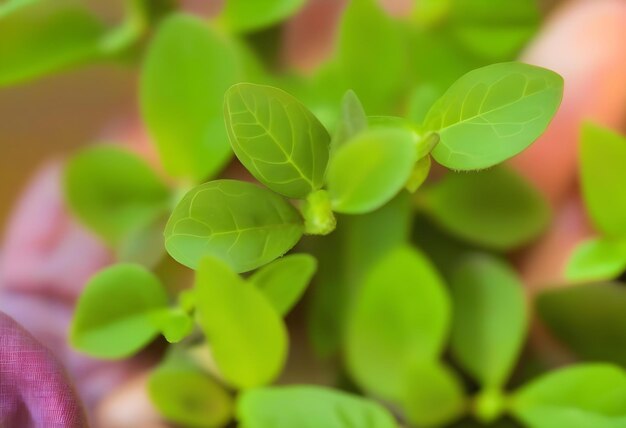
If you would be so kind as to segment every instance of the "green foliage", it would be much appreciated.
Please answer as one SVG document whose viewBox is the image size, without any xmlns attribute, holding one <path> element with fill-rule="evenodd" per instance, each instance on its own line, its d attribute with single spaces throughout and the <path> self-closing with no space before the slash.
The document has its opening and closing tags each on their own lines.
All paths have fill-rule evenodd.
<svg viewBox="0 0 626 428">
<path fill-rule="evenodd" d="M 253 283 L 263 292 L 265 296 L 277 312 L 282 315 L 286 315 L 297 302 L 300 298 L 306 289 L 317 268 L 317 263 L 314 257 L 307 254 L 292 254 L 277 260 L 263 267 L 255 272 L 249 279 Z"/>
<path fill-rule="evenodd" d="M 617 277 L 626 270 L 626 239 L 596 238 L 585 241 L 578 245 L 568 261 L 566 269 L 566 278 L 573 281 L 588 281 L 612 279 Z"/>
<path fill-rule="evenodd" d="M 400 399 L 403 395 L 410 370 L 418 363 L 435 359 L 441 353 L 448 331 L 450 319 L 450 302 L 442 281 L 428 260 L 418 251 L 409 247 L 401 247 L 385 254 L 366 276 L 364 284 L 354 297 L 353 306 L 347 321 L 346 346 L 346 362 L 349 371 L 359 385 L 368 391 L 387 399 Z"/>
<path fill-rule="evenodd" d="M 157 320 L 161 311 L 167 307 L 167 296 L 163 287 L 157 277 L 140 266 L 131 264 L 119 264 L 97 273 L 87 284 L 78 302 L 71 327 L 70 338 L 72 345 L 80 351 L 95 357 L 115 359 L 130 356 L 153 340 L 159 332 L 159 324 Z"/>
<path fill-rule="evenodd" d="M 303 222 L 297 210 L 281 197 L 267 190 L 250 183 L 232 180 L 217 180 L 198 186 L 187 193 L 173 211 L 165 230 L 165 246 L 170 255 L 180 263 L 195 269 L 203 257 L 208 256 L 216 257 L 224 261 L 237 272 L 245 272 L 261 266 L 284 254 L 296 244 L 303 232 Z"/>
<path fill-rule="evenodd" d="M 537 297 L 537 311 L 542 320 L 557 339 L 566 345 L 579 356 L 591 361 L 608 361 L 626 367 L 626 289 L 620 283 L 600 283 L 559 288 L 545 291 Z"/>
<path fill-rule="evenodd" d="M 550 213 L 547 203 L 537 189 L 513 171 L 501 167 L 469 174 L 449 173 L 438 182 L 418 193 L 418 205 L 442 227 L 456 236 L 477 245 L 498 250 L 506 250 L 520 246 L 537 237 L 549 223 Z"/>
<path fill-rule="evenodd" d="M 463 389 L 461 383 L 452 370 L 437 361 L 424 361 L 415 365 L 410 372 L 407 389 L 403 398 L 403 408 L 408 420 L 416 426 L 425 427 L 442 426 L 458 418 L 463 412 L 466 404 Z"/>
<path fill-rule="evenodd" d="M 596 229 L 602 233 L 611 237 L 626 237 L 626 201 L 623 184 L 626 180 L 626 138 L 600 126 L 587 123 L 582 130 L 580 152 L 582 193 L 587 210 Z"/>
<path fill-rule="evenodd" d="M 225 109 L 226 125 L 233 150 L 244 166 L 261 182 L 271 189 L 286 196 L 303 199 L 310 193 L 322 187 L 328 158 L 330 137 L 324 127 L 310 111 L 296 99 L 282 90 L 267 86 L 242 83 L 230 88 L 226 94 Z"/>
<path fill-rule="evenodd" d="M 94 59 L 99 55 L 99 42 L 104 33 L 104 28 L 101 22 L 84 9 L 65 4 L 40 10 L 29 5 L 29 1 L 13 1 L 0 6 L 0 77 L 0 86 L 14 85 Z"/>
<path fill-rule="evenodd" d="M 155 142 L 165 169 L 173 176 L 198 181 L 214 175 L 224 166 L 231 156 L 222 115 L 223 109 L 222 98 L 225 91 L 242 77 L 242 64 L 235 44 L 200 19 L 182 14 L 174 14 L 162 21 L 147 52 L 141 76 L 140 101 L 143 118 Z"/>
<path fill-rule="evenodd" d="M 5 0 L 0 6 L 0 19 L 7 17 L 11 14 L 16 12 L 23 8 L 30 6 L 37 3 L 42 0 Z"/>
<path fill-rule="evenodd" d="M 527 147 L 542 134 L 554 115 L 561 101 L 563 89 L 563 79 L 557 74 L 549 70 L 521 63 L 513 62 L 494 64 L 471 71 L 458 79 L 432 107 L 428 113 L 424 124 L 425 130 L 439 133 L 441 140 L 432 153 L 437 162 L 451 169 L 460 170 L 470 170 L 486 168 L 501 162 L 517 154 Z"/>
<path fill-rule="evenodd" d="M 396 428 L 397 425 L 389 412 L 375 402 L 334 390 L 317 386 L 282 386 L 284 387 L 261 388 L 244 392 L 237 405 L 237 415 L 241 423 L 241 428 L 316 428 L 320 427 L 329 428 Z"/>
<path fill-rule="evenodd" d="M 333 209 L 338 212 L 351 214 L 364 213 L 373 211 L 389 201 L 403 188 L 410 176 L 416 160 L 416 139 L 415 134 L 405 129 L 380 128 L 361 133 L 338 149 L 334 154 L 328 166 L 327 183 Z"/>
<path fill-rule="evenodd" d="M 278 376 L 286 359 L 288 342 L 286 328 L 279 315 L 262 293 L 254 284 L 243 281 L 225 262 L 207 256 L 200 263 L 196 278 L 197 307 L 198 321 L 205 334 L 214 359 L 220 373 L 227 382 L 240 389 L 246 389 L 270 383 Z"/>
<path fill-rule="evenodd" d="M 194 321 L 186 312 L 179 308 L 168 308 L 154 314 L 153 321 L 159 328 L 166 340 L 171 343 L 175 343 L 179 342 L 186 337 L 192 332 L 194 325 Z"/>
<path fill-rule="evenodd" d="M 588 364 L 565 368 L 546 374 L 522 388 L 514 395 L 510 404 L 512 412 L 530 428 L 576 427 L 581 428 L 620 428 L 626 425 L 626 372 L 617 367 L 606 364 Z"/>
<path fill-rule="evenodd" d="M 267 27 L 293 15 L 305 4 L 305 0 L 229 0 L 226 1 L 220 18 L 231 31 L 238 32 L 249 32 Z"/>
<path fill-rule="evenodd" d="M 151 168 L 138 156 L 114 146 L 102 145 L 83 150 L 71 159 L 66 167 L 64 180 L 66 197 L 69 207 L 79 219 L 111 244 L 121 243 L 126 236 L 146 226 L 167 209 L 170 197 L 169 191 Z"/>
<path fill-rule="evenodd" d="M 234 409 L 233 401 L 228 392 L 207 374 L 189 362 L 177 360 L 167 361 L 151 373 L 148 384 L 148 391 L 151 401 L 162 415 L 169 421 L 187 426 L 216 428 L 225 426 L 232 417 Z"/>
<path fill-rule="evenodd" d="M 523 287 L 515 272 L 505 263 L 486 255 L 474 255 L 464 261 L 456 270 L 450 284 L 454 312 L 451 339 L 452 352 L 457 361 L 486 389 L 496 389 L 504 386 L 520 352 L 527 331 L 528 317 Z"/>
<path fill-rule="evenodd" d="M 354 91 L 350 90 L 345 93 L 341 103 L 340 118 L 331 141 L 331 149 L 335 150 L 340 146 L 352 139 L 361 132 L 368 128 L 368 119 L 361 103 L 358 97 Z"/>
</svg>

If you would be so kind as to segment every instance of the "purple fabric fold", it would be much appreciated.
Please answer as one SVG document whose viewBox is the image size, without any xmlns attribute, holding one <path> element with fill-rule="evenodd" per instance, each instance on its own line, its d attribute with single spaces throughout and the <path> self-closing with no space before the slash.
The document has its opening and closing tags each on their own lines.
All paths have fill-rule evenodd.
<svg viewBox="0 0 626 428">
<path fill-rule="evenodd" d="M 52 353 L 9 316 L 0 312 L 0 426 L 8 428 L 79 428 L 87 426 L 85 414 L 62 366 Z"/>
</svg>

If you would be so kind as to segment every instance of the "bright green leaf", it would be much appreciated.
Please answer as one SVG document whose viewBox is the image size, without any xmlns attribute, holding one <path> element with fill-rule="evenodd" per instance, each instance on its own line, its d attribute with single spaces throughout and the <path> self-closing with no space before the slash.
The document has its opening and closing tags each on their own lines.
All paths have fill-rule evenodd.
<svg viewBox="0 0 626 428">
<path fill-rule="evenodd" d="M 606 238 L 594 238 L 586 241 L 578 245 L 575 249 L 568 262 L 566 269 L 566 278 L 572 281 L 588 281 L 614 279 L 626 270 L 626 240 L 618 240 Z"/>
<path fill-rule="evenodd" d="M 521 63 L 511 62 L 491 65 L 471 71 L 457 80 L 429 111 L 424 124 L 425 130 L 436 132 L 440 135 L 441 140 L 432 153 L 437 162 L 451 169 L 458 170 L 471 170 L 487 168 L 503 161 L 519 153 L 531 144 L 543 133 L 560 105 L 563 91 L 563 79 L 557 74 L 546 69 Z"/>
<path fill-rule="evenodd" d="M 141 76 L 140 99 L 142 114 L 149 131 L 155 142 L 165 169 L 173 176 L 199 181 L 218 172 L 232 155 L 223 121 L 223 95 L 229 87 L 240 79 L 242 71 L 234 42 L 219 34 L 201 19 L 181 14 L 174 14 L 162 21 L 148 49 Z"/>
<path fill-rule="evenodd" d="M 623 369 L 607 364 L 588 364 L 569 367 L 544 375 L 521 389 L 513 397 L 511 403 L 511 411 L 530 428 L 574 427 L 579 428 L 621 428 L 626 426 L 626 374 Z"/>
<path fill-rule="evenodd" d="M 528 316 L 523 287 L 514 270 L 503 262 L 485 255 L 474 255 L 465 260 L 456 270 L 450 285 L 454 313 L 451 338 L 451 346 L 454 357 L 484 388 L 493 389 L 501 387 L 505 384 L 517 360 L 527 332 Z"/>
<path fill-rule="evenodd" d="M 205 334 L 214 359 L 223 378 L 237 388 L 244 389 L 271 383 L 280 373 L 287 355 L 287 332 L 281 318 L 262 293 L 251 283 L 246 282 L 236 275 L 224 262 L 207 256 L 201 262 L 196 276 L 197 310 L 199 323 Z"/>
<path fill-rule="evenodd" d="M 415 165 L 409 178 L 406 184 L 406 188 L 409 192 L 414 193 L 425 181 L 428 177 L 431 167 L 431 157 L 428 155 L 419 160 Z"/>
<path fill-rule="evenodd" d="M 600 283 L 559 288 L 545 291 L 537 297 L 537 311 L 543 322 L 558 340 L 567 346 L 579 356 L 590 361 L 607 361 L 616 363 L 626 367 L 626 289 L 623 284 L 615 283 Z"/>
<path fill-rule="evenodd" d="M 264 265 L 285 253 L 297 243 L 303 232 L 303 222 L 297 210 L 280 196 L 250 183 L 232 180 L 216 180 L 197 187 L 188 192 L 175 209 L 165 229 L 166 249 L 175 260 L 191 268 L 196 268 L 203 257 L 208 255 L 216 257 L 226 262 L 237 272 L 249 271 Z"/>
<path fill-rule="evenodd" d="M 581 181 L 583 197 L 587 210 L 594 225 L 601 232 L 614 237 L 626 237 L 626 198 L 623 185 L 626 181 L 626 138 L 614 132 L 596 125 L 588 123 L 583 126 L 580 149 Z"/>
<path fill-rule="evenodd" d="M 281 21 L 293 15 L 305 4 L 305 0 L 229 0 L 225 2 L 223 11 L 220 17 L 224 22 L 227 28 L 235 32 L 248 32 L 265 28 Z"/>
<path fill-rule="evenodd" d="M 254 389 L 243 393 L 238 403 L 237 414 L 243 428 L 393 428 L 397 428 L 396 424 L 390 413 L 376 402 L 327 388 L 316 386 L 284 386 L 278 387 Z"/>
<path fill-rule="evenodd" d="M 416 140 L 414 134 L 410 131 L 402 129 L 381 129 L 368 130 L 360 134 L 355 138 L 338 149 L 330 160 L 327 176 L 328 189 L 334 211 L 351 214 L 363 213 L 375 210 L 391 200 L 404 186 L 410 176 L 416 161 Z"/>
<path fill-rule="evenodd" d="M 190 363 L 186 362 L 166 362 L 158 367 L 150 376 L 148 384 L 148 392 L 152 402 L 165 419 L 185 426 L 218 428 L 225 426 L 232 417 L 234 408 L 233 401 L 227 391 L 208 375 Z"/>
<path fill-rule="evenodd" d="M 388 399 L 398 399 L 402 397 L 410 370 L 420 361 L 430 361 L 437 357 L 442 350 L 448 331 L 450 316 L 450 302 L 443 282 L 428 260 L 417 250 L 405 246 L 390 252 L 373 266 L 362 287 L 356 294 L 351 312 L 348 317 L 346 339 L 346 360 L 349 371 L 357 383 L 367 391 Z"/>
<path fill-rule="evenodd" d="M 351 90 L 347 91 L 342 100 L 340 118 L 331 141 L 331 146 L 334 151 L 340 146 L 347 142 L 368 128 L 368 119 L 361 103 L 357 95 Z"/>
<path fill-rule="evenodd" d="M 1 19 L 24 8 L 40 2 L 42 0 L 4 0 L 0 5 L 0 19 Z"/>
<path fill-rule="evenodd" d="M 121 239 L 117 247 L 117 257 L 118 261 L 126 263 L 135 263 L 140 264 L 148 268 L 154 268 L 163 258 L 166 253 L 163 237 L 163 231 L 168 217 L 164 215 L 159 215 L 154 221 L 142 224 L 127 232 Z"/>
<path fill-rule="evenodd" d="M 167 297 L 165 290 L 157 277 L 139 265 L 127 264 L 119 264 L 97 273 L 87 284 L 78 302 L 71 327 L 70 340 L 73 346 L 82 352 L 96 357 L 114 359 L 128 357 L 142 348 L 155 338 L 159 332 L 157 325 L 154 321 L 155 315 L 167 305 Z"/>
<path fill-rule="evenodd" d="M 440 180 L 417 194 L 419 206 L 443 228 L 458 237 L 478 245 L 499 250 L 507 250 L 527 243 L 538 236 L 549 223 L 550 215 L 549 206 L 537 189 L 516 173 L 503 167 L 479 172 L 467 173 L 450 173 Z"/>
<path fill-rule="evenodd" d="M 153 315 L 153 320 L 168 342 L 172 343 L 176 343 L 188 336 L 192 332 L 194 325 L 194 321 L 186 312 L 179 308 L 167 308 Z"/>
<path fill-rule="evenodd" d="M 411 371 L 408 382 L 408 386 L 403 398 L 403 407 L 407 418 L 413 425 L 421 427 L 435 427 L 443 426 L 457 418 L 463 413 L 465 406 L 464 392 L 461 383 L 452 370 L 437 361 L 425 361 L 417 364 Z"/>
<path fill-rule="evenodd" d="M 257 271 L 250 277 L 250 281 L 254 283 L 262 292 L 278 313 L 285 316 L 301 297 L 315 272 L 317 267 L 317 263 L 314 257 L 307 254 L 293 254 L 277 260 L 263 267 Z"/>
<path fill-rule="evenodd" d="M 226 94 L 225 107 L 226 125 L 233 150 L 244 166 L 261 182 L 271 189 L 286 196 L 296 198 L 304 198 L 310 193 L 322 187 L 329 153 L 330 136 L 318 119 L 299 101 L 282 90 L 268 86 L 240 83 L 230 88 Z"/>
<path fill-rule="evenodd" d="M 1 16 L 0 35 L 0 87 L 24 82 L 45 75 L 54 73 L 75 65 L 97 58 L 99 54 L 98 42 L 104 33 L 103 25 L 92 15 L 83 9 L 70 7 L 53 7 L 41 10 L 28 7 L 15 11 L 7 16 Z"/>
<path fill-rule="evenodd" d="M 81 151 L 69 161 L 65 171 L 65 192 L 68 205 L 81 221 L 110 243 L 117 244 L 128 234 L 154 221 L 156 217 L 166 209 L 169 203 L 170 193 L 154 171 L 139 157 L 118 147 L 107 145 L 100 145 Z"/>
</svg>

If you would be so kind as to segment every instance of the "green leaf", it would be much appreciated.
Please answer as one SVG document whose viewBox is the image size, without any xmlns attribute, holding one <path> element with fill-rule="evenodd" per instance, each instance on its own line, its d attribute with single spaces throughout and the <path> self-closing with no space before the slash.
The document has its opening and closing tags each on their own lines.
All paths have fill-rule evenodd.
<svg viewBox="0 0 626 428">
<path fill-rule="evenodd" d="M 345 93 L 342 101 L 339 121 L 331 141 L 331 149 L 335 150 L 368 128 L 368 119 L 361 103 L 357 95 L 351 89 Z"/>
<path fill-rule="evenodd" d="M 338 212 L 351 214 L 364 213 L 377 209 L 393 198 L 404 186 L 410 176 L 416 161 L 416 137 L 409 129 L 387 129 L 375 129 L 364 132 L 338 149 L 330 160 L 327 175 L 327 183 L 333 209 Z"/>
<path fill-rule="evenodd" d="M 139 157 L 118 147 L 107 145 L 100 145 L 81 151 L 69 161 L 65 171 L 64 183 L 67 202 L 73 213 L 86 225 L 111 244 L 120 244 L 127 234 L 152 222 L 168 207 L 170 195 L 169 191 L 153 170 Z"/>
<path fill-rule="evenodd" d="M 201 260 L 196 279 L 198 321 L 206 336 L 216 364 L 223 378 L 238 389 L 246 389 L 270 383 L 278 376 L 286 360 L 288 341 L 286 328 L 278 314 L 262 293 L 251 283 L 245 282 L 223 262 L 217 259 L 208 257 Z"/>
<path fill-rule="evenodd" d="M 330 77 L 334 84 L 339 84 L 343 93 L 346 89 L 353 89 L 359 96 L 366 110 L 374 114 L 385 114 L 397 107 L 398 100 L 402 97 L 408 83 L 408 42 L 405 29 L 399 22 L 386 14 L 376 0 L 355 0 L 349 2 L 339 24 L 336 54 L 332 65 L 337 68 L 335 74 Z"/>
<path fill-rule="evenodd" d="M 194 321 L 186 312 L 179 308 L 165 308 L 153 317 L 154 321 L 168 342 L 173 343 L 179 342 L 186 337 L 192 332 L 194 325 Z"/>
<path fill-rule="evenodd" d="M 241 423 L 241 428 L 295 428 L 396 428 L 397 425 L 390 413 L 376 402 L 327 388 L 316 386 L 301 386 L 297 385 L 256 389 L 244 392 L 237 404 L 237 415 Z"/>
<path fill-rule="evenodd" d="M 426 427 L 444 426 L 461 416 L 465 408 L 465 399 L 461 383 L 452 370 L 437 361 L 426 361 L 418 364 L 411 370 L 407 390 L 403 398 L 403 407 L 407 418 L 413 426 Z"/>
<path fill-rule="evenodd" d="M 463 261 L 456 270 L 450 285 L 454 313 L 451 338 L 451 349 L 456 360 L 486 389 L 497 389 L 505 384 L 517 360 L 527 332 L 528 316 L 523 287 L 514 270 L 502 261 L 486 255 L 474 255 Z"/>
<path fill-rule="evenodd" d="M 56 6 L 43 10 L 27 7 L 16 11 L 5 17 L 0 9 L 0 59 L 0 87 L 22 83 L 46 75 L 54 73 L 75 65 L 83 63 L 98 57 L 99 53 L 98 43 L 104 32 L 103 24 L 89 13 L 80 8 Z"/>
<path fill-rule="evenodd" d="M 428 177 L 431 167 L 431 157 L 428 155 L 419 160 L 415 165 L 405 187 L 409 192 L 414 193 L 425 181 Z"/>
<path fill-rule="evenodd" d="M 575 427 L 580 428 L 621 428 L 626 426 L 626 374 L 621 368 L 606 364 L 584 364 L 570 367 L 546 374 L 524 387 L 512 397 L 511 409 L 515 416 L 531 428 Z"/>
<path fill-rule="evenodd" d="M 117 258 L 119 262 L 140 264 L 148 268 L 155 268 L 162 260 L 166 253 L 163 237 L 163 231 L 165 227 L 168 216 L 164 213 L 157 217 L 154 221 L 142 224 L 126 232 L 117 246 Z"/>
<path fill-rule="evenodd" d="M 233 401 L 228 392 L 206 373 L 188 362 L 166 362 L 158 367 L 150 376 L 148 384 L 148 392 L 152 402 L 163 417 L 169 421 L 186 426 L 203 427 L 224 427 L 232 417 L 234 408 Z"/>
<path fill-rule="evenodd" d="M 140 89 L 140 101 L 143 118 L 158 149 L 163 166 L 172 176 L 199 181 L 215 174 L 225 165 L 232 155 L 223 121 L 223 95 L 229 87 L 241 78 L 242 68 L 234 42 L 219 34 L 205 22 L 197 18 L 175 13 L 162 21 L 149 47 L 141 74 Z"/>
<path fill-rule="evenodd" d="M 154 321 L 155 314 L 167 306 L 167 296 L 162 285 L 157 277 L 139 265 L 127 264 L 119 264 L 97 273 L 87 284 L 78 302 L 71 327 L 70 338 L 72 345 L 80 351 L 95 357 L 113 359 L 128 357 L 142 348 L 154 339 L 159 332 L 157 325 Z"/>
<path fill-rule="evenodd" d="M 469 174 L 461 173 L 450 173 L 440 180 L 417 194 L 417 203 L 436 223 L 457 237 L 477 245 L 498 250 L 507 250 L 526 244 L 538 236 L 547 227 L 550 217 L 549 206 L 537 189 L 519 175 L 511 170 L 501 167 Z"/>
<path fill-rule="evenodd" d="M 595 227 L 604 234 L 615 237 L 626 237 L 626 197 L 623 190 L 623 184 L 626 180 L 626 138 L 612 131 L 587 122 L 583 127 L 582 132 L 580 151 L 582 193 L 588 213 Z"/>
<path fill-rule="evenodd" d="M 408 247 L 401 247 L 388 253 L 372 267 L 362 287 L 357 293 L 347 322 L 346 345 L 346 361 L 349 371 L 359 385 L 367 391 L 388 399 L 397 399 L 402 397 L 410 370 L 420 361 L 431 361 L 441 353 L 448 331 L 450 316 L 450 303 L 443 282 L 428 260 L 416 250 Z"/>
<path fill-rule="evenodd" d="M 293 254 L 277 260 L 263 267 L 257 271 L 250 277 L 250 281 L 254 283 L 263 293 L 270 303 L 279 314 L 286 315 L 302 296 L 315 272 L 317 267 L 317 262 L 314 257 L 307 254 Z"/>
<path fill-rule="evenodd" d="M 305 0 L 257 0 L 253 1 L 245 0 L 228 0 L 225 3 L 220 19 L 224 22 L 228 29 L 234 32 L 250 32 L 268 27 L 285 19 L 295 14 L 306 2 Z"/>
<path fill-rule="evenodd" d="M 487 168 L 503 161 L 521 152 L 539 137 L 547 127 L 561 102 L 563 90 L 563 79 L 557 74 L 546 69 L 521 63 L 512 62 L 489 65 L 469 72 L 456 81 L 433 106 L 426 117 L 424 125 L 426 131 L 438 132 L 441 140 L 432 153 L 438 163 L 455 170 L 471 170 Z"/>
<path fill-rule="evenodd" d="M 607 238 L 594 238 L 586 241 L 578 245 L 568 261 L 566 268 L 566 279 L 573 281 L 588 281 L 614 279 L 626 270 L 626 240 L 618 240 Z"/>
<path fill-rule="evenodd" d="M 225 105 L 226 125 L 233 150 L 244 166 L 261 182 L 274 191 L 293 198 L 304 198 L 310 193 L 322 187 L 328 158 L 330 137 L 327 131 L 314 115 L 299 101 L 282 90 L 268 86 L 240 83 L 230 88 L 226 94 Z"/>
<path fill-rule="evenodd" d="M 297 243 L 303 232 L 303 221 L 296 209 L 281 197 L 267 190 L 250 183 L 232 180 L 216 180 L 199 186 L 188 192 L 174 210 L 165 229 L 165 247 L 173 258 L 184 265 L 195 269 L 203 257 L 209 255 L 223 260 L 238 272 L 249 271 L 264 265 L 285 253 Z"/>
<path fill-rule="evenodd" d="M 558 340 L 565 344 L 579 356 L 590 361 L 605 361 L 617 363 L 626 368 L 626 290 L 621 283 L 600 283 L 559 288 L 542 292 L 537 298 L 536 304 L 538 313 L 541 319 Z"/>
<path fill-rule="evenodd" d="M 0 4 L 0 19 L 4 18 L 24 8 L 40 2 L 42 0 L 6 0 Z"/>
</svg>

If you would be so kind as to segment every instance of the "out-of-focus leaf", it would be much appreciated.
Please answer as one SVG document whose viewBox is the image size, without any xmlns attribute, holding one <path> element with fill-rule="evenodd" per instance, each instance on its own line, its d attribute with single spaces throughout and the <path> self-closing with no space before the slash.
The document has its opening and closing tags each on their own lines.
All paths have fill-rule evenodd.
<svg viewBox="0 0 626 428">
<path fill-rule="evenodd" d="M 55 73 L 71 66 L 86 62 L 99 57 L 99 42 L 104 32 L 104 27 L 98 19 L 83 9 L 69 6 L 40 9 L 27 7 L 16 11 L 4 17 L 0 9 L 0 81 L 0 87 L 24 82 L 45 75 Z"/>
<path fill-rule="evenodd" d="M 366 399 L 323 387 L 315 386 L 282 386 L 284 387 L 261 388 L 244 392 L 238 403 L 237 414 L 243 428 L 358 428 L 397 428 L 396 422 L 389 412 L 377 403 Z"/>
<path fill-rule="evenodd" d="M 82 222 L 111 244 L 119 244 L 130 233 L 138 228 L 146 226 L 155 220 L 157 216 L 165 210 L 169 203 L 170 193 L 154 171 L 138 156 L 114 146 L 102 145 L 83 150 L 70 160 L 66 168 L 64 180 L 66 198 L 70 208 Z"/>
<path fill-rule="evenodd" d="M 443 426 L 451 422 L 462 414 L 465 406 L 465 399 L 461 383 L 454 373 L 447 367 L 437 361 L 426 361 L 417 364 L 411 371 L 407 389 L 403 399 L 403 408 L 409 421 L 416 426 L 425 427 L 436 427 Z"/>
<path fill-rule="evenodd" d="M 597 284 L 581 285 L 544 291 L 537 297 L 537 311 L 542 320 L 556 337 L 581 357 L 591 361 L 607 361 L 616 363 L 626 367 L 626 288 L 617 283 L 601 283 Z"/>
<path fill-rule="evenodd" d="M 413 132 L 402 129 L 380 128 L 367 131 L 362 133 L 338 149 L 330 160 L 327 175 L 327 183 L 333 209 L 338 212 L 352 214 L 363 213 L 375 210 L 390 200 L 403 188 L 411 173 L 416 160 L 416 139 Z"/>
<path fill-rule="evenodd" d="M 119 264 L 102 271 L 94 276 L 87 284 L 78 302 L 71 327 L 70 338 L 71 344 L 82 352 L 96 357 L 114 359 L 127 357 L 135 353 L 155 338 L 159 332 L 158 324 L 154 320 L 159 311 L 167 307 L 167 297 L 165 290 L 157 277 L 140 266 L 131 264 Z"/>
<path fill-rule="evenodd" d="M 244 166 L 260 181 L 271 189 L 286 196 L 303 199 L 310 193 L 322 187 L 329 154 L 330 136 L 324 127 L 310 111 L 296 99 L 282 90 L 267 86 L 242 83 L 230 88 L 226 94 L 225 109 L 226 125 L 233 150 Z"/>
<path fill-rule="evenodd" d="M 187 426 L 202 427 L 223 427 L 232 417 L 234 408 L 233 401 L 228 392 L 207 374 L 189 362 L 177 361 L 166 361 L 151 373 L 148 384 L 148 391 L 151 401 L 162 415 L 169 421 Z"/>
<path fill-rule="evenodd" d="M 208 257 L 201 260 L 196 279 L 197 309 L 199 323 L 205 334 L 214 359 L 221 374 L 229 383 L 238 388 L 243 389 L 264 385 L 273 381 L 281 371 L 287 355 L 287 332 L 281 318 L 264 296 L 252 283 L 245 282 L 223 262 L 214 258 Z"/>
<path fill-rule="evenodd" d="M 332 150 L 336 150 L 337 148 L 350 140 L 360 133 L 366 130 L 368 126 L 368 119 L 361 103 L 358 97 L 354 91 L 348 90 L 342 99 L 340 117 L 336 129 L 332 138 L 331 145 Z"/>
<path fill-rule="evenodd" d="M 423 123 L 430 108 L 437 100 L 441 94 L 433 84 L 422 84 L 417 86 L 410 92 L 407 109 L 407 117 L 411 119 L 414 123 L 419 124 Z"/>
<path fill-rule="evenodd" d="M 330 78 L 343 86 L 342 91 L 353 89 L 359 96 L 366 110 L 373 114 L 385 114 L 391 111 L 402 95 L 407 77 L 408 64 L 406 51 L 408 42 L 403 26 L 386 14 L 375 0 L 354 0 L 348 4 L 340 22 L 337 49 L 333 66 L 337 66 L 337 73 Z"/>
<path fill-rule="evenodd" d="M 417 194 L 420 207 L 441 226 L 454 235 L 477 245 L 499 250 L 507 250 L 527 243 L 539 235 L 548 224 L 550 216 L 549 206 L 537 189 L 516 173 L 503 167 L 468 174 L 462 173 L 450 173 L 440 180 Z"/>
<path fill-rule="evenodd" d="M 197 18 L 175 13 L 162 21 L 148 49 L 141 76 L 140 101 L 143 118 L 155 142 L 165 169 L 173 176 L 199 181 L 217 173 L 232 156 L 223 120 L 223 95 L 230 86 L 242 78 L 243 66 L 234 43 L 218 33 L 205 22 Z"/>
<path fill-rule="evenodd" d="M 4 0 L 0 5 L 0 19 L 7 17 L 11 14 L 16 12 L 23 8 L 30 6 L 37 3 L 42 0 Z"/>
<path fill-rule="evenodd" d="M 573 281 L 588 281 L 607 280 L 617 278 L 620 274 L 626 270 L 626 240 L 621 240 L 606 238 L 594 238 L 586 241 L 578 245 L 569 259 L 566 269 L 566 278 Z"/>
<path fill-rule="evenodd" d="M 580 152 L 582 193 L 587 210 L 595 227 L 601 232 L 613 237 L 626 237 L 626 196 L 624 192 L 623 184 L 626 180 L 626 138 L 614 132 L 588 122 L 583 126 L 581 141 Z"/>
<path fill-rule="evenodd" d="M 585 364 L 565 368 L 545 375 L 525 386 L 512 397 L 510 407 L 515 416 L 531 428 L 575 427 L 580 428 L 620 428 L 626 426 L 626 374 L 623 369 L 607 364 Z"/>
<path fill-rule="evenodd" d="M 248 32 L 268 27 L 295 14 L 305 3 L 305 0 L 229 0 L 226 1 L 220 18 L 229 29 L 235 32 Z"/>
<path fill-rule="evenodd" d="M 523 287 L 515 272 L 503 262 L 485 255 L 475 255 L 470 257 L 458 267 L 450 284 L 454 315 L 452 327 L 451 344 L 453 354 L 459 363 L 486 389 L 500 388 L 506 383 L 523 344 L 527 329 L 528 317 Z"/>
<path fill-rule="evenodd" d="M 192 332 L 194 325 L 194 321 L 186 312 L 179 308 L 168 308 L 160 311 L 153 316 L 154 323 L 159 327 L 159 329 L 168 342 L 172 343 L 176 343 L 188 336 Z"/>
<path fill-rule="evenodd" d="M 371 268 L 362 287 L 357 293 L 347 322 L 346 345 L 346 362 L 349 371 L 357 383 L 367 391 L 388 399 L 402 399 L 410 370 L 420 361 L 431 361 L 441 353 L 448 330 L 450 314 L 450 302 L 441 279 L 428 260 L 416 250 L 408 247 L 402 247 L 390 252 Z"/>
<path fill-rule="evenodd" d="M 188 192 L 174 210 L 165 229 L 165 246 L 170 255 L 179 262 L 191 268 L 196 268 L 202 258 L 209 255 L 223 260 L 237 272 L 243 272 L 255 269 L 284 254 L 297 243 L 303 232 L 303 221 L 296 209 L 279 195 L 250 183 L 232 180 L 216 180 L 199 186 Z"/>
<path fill-rule="evenodd" d="M 297 302 L 304 292 L 316 270 L 317 266 L 317 262 L 314 257 L 307 254 L 293 254 L 277 260 L 263 267 L 257 271 L 250 277 L 250 281 L 254 283 L 263 293 L 278 313 L 285 316 L 289 311 Z"/>
<path fill-rule="evenodd" d="M 563 91 L 563 78 L 550 70 L 522 63 L 510 62 L 489 65 L 472 71 L 459 78 L 431 108 L 425 120 L 424 127 L 426 131 L 438 132 L 441 139 L 432 153 L 437 162 L 451 169 L 458 170 L 473 170 L 486 168 L 499 163 L 519 153 L 536 140 L 544 131 L 559 107 Z"/>
<path fill-rule="evenodd" d="M 424 183 L 427 178 L 430 171 L 431 165 L 431 157 L 428 155 L 419 160 L 415 165 L 411 174 L 406 184 L 406 188 L 409 192 L 414 193 Z"/>
<path fill-rule="evenodd" d="M 153 221 L 148 223 L 142 224 L 126 233 L 122 238 L 117 248 L 117 258 L 119 262 L 133 263 L 137 263 L 149 268 L 154 268 L 163 258 L 166 253 L 163 237 L 163 232 L 167 219 L 167 215 L 160 215 Z"/>
</svg>

